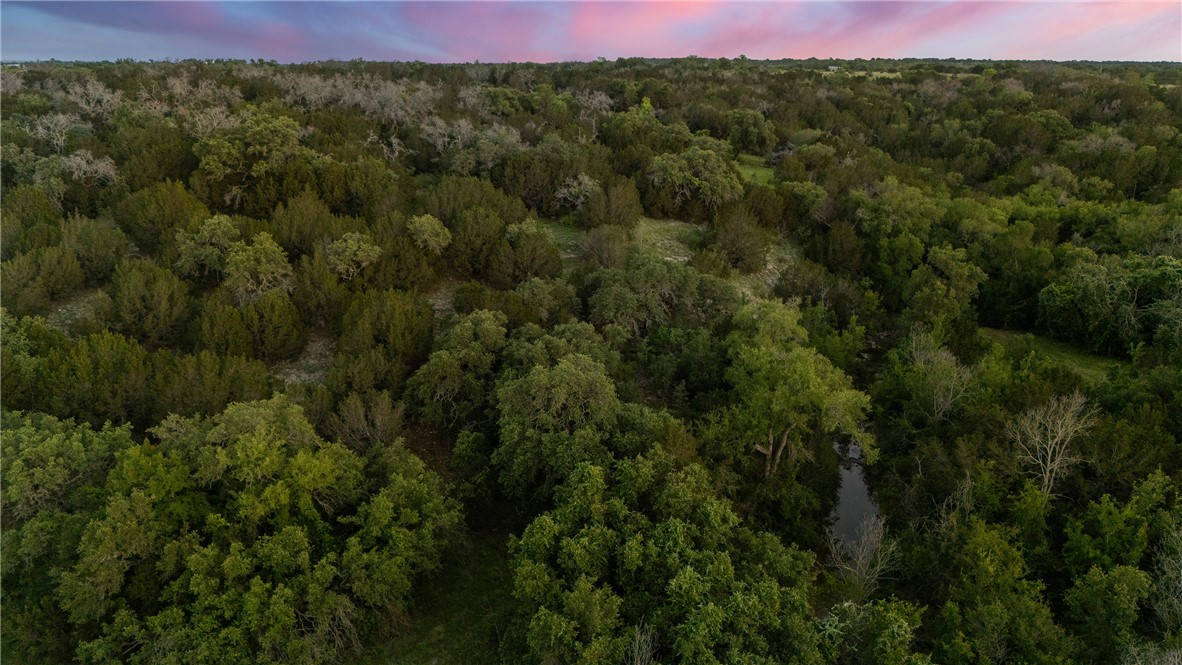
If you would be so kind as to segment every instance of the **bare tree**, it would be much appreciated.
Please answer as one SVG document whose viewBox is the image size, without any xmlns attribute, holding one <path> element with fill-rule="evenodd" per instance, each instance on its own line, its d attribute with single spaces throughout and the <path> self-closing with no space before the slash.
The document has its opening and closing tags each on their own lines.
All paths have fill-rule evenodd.
<svg viewBox="0 0 1182 665">
<path fill-rule="evenodd" d="M 109 157 L 96 157 L 89 150 L 81 149 L 62 159 L 61 164 L 62 170 L 74 180 L 89 186 L 93 186 L 101 182 L 109 183 L 115 180 L 118 174 L 115 162 Z"/>
<path fill-rule="evenodd" d="M 909 336 L 904 346 L 904 352 L 914 371 L 911 380 L 916 405 L 927 419 L 934 422 L 940 422 L 953 413 L 956 408 L 970 393 L 974 383 L 975 373 L 973 368 L 960 363 L 952 352 L 941 346 L 932 333 L 918 329 Z"/>
<path fill-rule="evenodd" d="M 829 532 L 829 547 L 833 563 L 840 576 L 852 584 L 855 602 L 860 603 L 876 591 L 880 582 L 886 579 L 899 562 L 900 554 L 897 541 L 888 536 L 883 515 L 866 518 L 858 528 L 854 541 L 848 541 Z"/>
<path fill-rule="evenodd" d="M 1057 396 L 1046 403 L 1028 410 L 1008 427 L 1010 439 L 1018 446 L 1019 460 L 1029 466 L 1031 475 L 1039 480 L 1041 491 L 1051 494 L 1058 478 L 1072 466 L 1083 460 L 1071 453 L 1071 442 L 1095 422 L 1095 410 L 1089 406 L 1085 397 L 1077 391 L 1067 397 Z"/>
<path fill-rule="evenodd" d="M 38 117 L 29 128 L 29 132 L 35 137 L 49 143 L 58 154 L 62 153 L 71 134 L 77 131 L 89 129 L 89 125 L 83 122 L 80 117 L 75 114 L 52 113 Z"/>
<path fill-rule="evenodd" d="M 1163 634 L 1182 630 L 1182 528 L 1167 528 L 1161 543 L 1157 547 L 1154 556 L 1154 567 L 1152 573 L 1154 590 L 1151 603 Z M 1174 522 L 1173 527 L 1182 526 Z"/>
<path fill-rule="evenodd" d="M 654 662 L 656 649 L 655 636 L 651 629 L 646 628 L 643 623 L 635 626 L 632 640 L 625 658 L 626 665 L 649 665 Z"/>
<path fill-rule="evenodd" d="M 24 88 L 23 74 L 21 71 L 6 67 L 0 68 L 0 91 L 7 92 L 11 94 L 18 92 Z"/>
<path fill-rule="evenodd" d="M 104 122 L 112 115 L 122 102 L 122 93 L 108 88 L 102 83 L 92 78 L 69 86 L 68 91 L 68 97 L 76 103 L 83 114 L 100 122 Z"/>
</svg>

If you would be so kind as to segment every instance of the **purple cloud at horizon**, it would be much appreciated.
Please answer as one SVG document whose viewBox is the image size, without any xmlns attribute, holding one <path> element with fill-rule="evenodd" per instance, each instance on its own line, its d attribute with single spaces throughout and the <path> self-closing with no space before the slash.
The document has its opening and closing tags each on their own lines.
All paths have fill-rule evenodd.
<svg viewBox="0 0 1182 665">
<path fill-rule="evenodd" d="M 1007 59 L 1182 60 L 1182 3 L 1151 0 L 1076 2 L 946 0 L 942 1 L 666 2 L 597 2 L 589 0 L 526 2 L 34 2 L 17 0 L 0 4 L 0 56 L 7 60 L 55 59 L 74 60 L 217 58 L 260 58 L 291 62 L 357 58 L 465 62 L 590 60 L 599 57 L 735 57 L 741 54 L 758 59 L 912 57 Z"/>
</svg>

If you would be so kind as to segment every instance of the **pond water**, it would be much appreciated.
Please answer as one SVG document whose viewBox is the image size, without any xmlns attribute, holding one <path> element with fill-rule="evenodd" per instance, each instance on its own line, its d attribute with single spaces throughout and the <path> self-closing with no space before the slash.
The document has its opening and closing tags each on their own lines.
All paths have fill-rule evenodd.
<svg viewBox="0 0 1182 665">
<path fill-rule="evenodd" d="M 848 542 L 856 541 L 859 526 L 865 521 L 877 516 L 878 507 L 869 493 L 862 467 L 860 450 L 857 445 L 841 446 L 835 445 L 841 458 L 840 475 L 840 484 L 834 511 L 835 521 L 831 529 L 833 534 L 839 538 Z"/>
</svg>

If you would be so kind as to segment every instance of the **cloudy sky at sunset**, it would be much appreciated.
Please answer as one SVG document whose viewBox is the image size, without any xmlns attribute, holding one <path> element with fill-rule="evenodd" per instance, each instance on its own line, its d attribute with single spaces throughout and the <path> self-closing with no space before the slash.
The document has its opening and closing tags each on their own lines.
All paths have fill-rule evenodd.
<svg viewBox="0 0 1182 665">
<path fill-rule="evenodd" d="M 6 0 L 0 6 L 0 57 L 6 60 L 56 59 L 75 60 L 218 58 L 259 58 L 288 62 L 334 59 L 420 60 L 438 62 L 557 61 L 634 56 L 663 57 L 694 55 L 706 57 L 797 58 L 948 57 L 1001 59 L 1182 60 L 1182 1 L 1085 2 L 1054 0 L 992 1 L 918 1 L 678 2 L 654 1 L 427 2 L 361 1 L 310 2 L 202 1 L 168 2 L 25 2 Z"/>
</svg>

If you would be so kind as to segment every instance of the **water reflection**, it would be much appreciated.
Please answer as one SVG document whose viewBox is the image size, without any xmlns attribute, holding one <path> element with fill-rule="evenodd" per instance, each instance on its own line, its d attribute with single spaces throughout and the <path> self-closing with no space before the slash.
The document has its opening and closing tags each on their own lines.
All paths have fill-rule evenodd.
<svg viewBox="0 0 1182 665">
<path fill-rule="evenodd" d="M 878 516 L 878 508 L 869 493 L 862 467 L 860 447 L 855 444 L 839 444 L 835 441 L 834 445 L 840 457 L 840 484 L 836 503 L 834 509 L 835 521 L 831 531 L 837 537 L 847 542 L 854 542 L 857 538 L 859 525 Z"/>
</svg>

